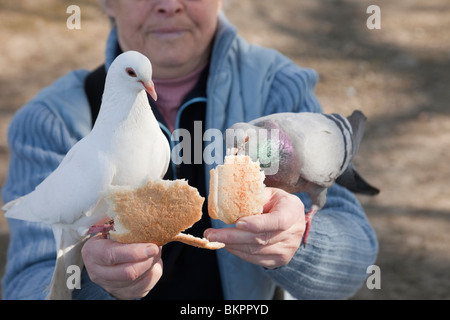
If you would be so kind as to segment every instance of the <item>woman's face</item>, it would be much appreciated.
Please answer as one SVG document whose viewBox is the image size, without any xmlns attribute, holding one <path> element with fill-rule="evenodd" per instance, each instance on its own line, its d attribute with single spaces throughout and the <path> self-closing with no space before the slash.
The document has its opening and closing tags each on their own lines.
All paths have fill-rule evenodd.
<svg viewBox="0 0 450 320">
<path fill-rule="evenodd" d="M 154 77 L 159 79 L 180 77 L 189 73 L 207 62 L 211 50 L 212 40 L 216 30 L 219 11 L 222 5 L 222 0 L 104 0 L 104 7 L 107 14 L 115 19 L 117 27 L 120 47 L 125 51 L 132 50 L 140 51 L 152 61 Z"/>
</svg>

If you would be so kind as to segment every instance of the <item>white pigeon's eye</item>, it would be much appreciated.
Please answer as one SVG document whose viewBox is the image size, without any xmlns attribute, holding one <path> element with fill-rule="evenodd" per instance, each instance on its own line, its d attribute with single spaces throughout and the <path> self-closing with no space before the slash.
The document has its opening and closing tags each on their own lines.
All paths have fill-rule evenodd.
<svg viewBox="0 0 450 320">
<path fill-rule="evenodd" d="M 129 76 L 133 77 L 137 77 L 136 72 L 132 69 L 134 68 L 126 68 L 126 71 Z"/>
</svg>

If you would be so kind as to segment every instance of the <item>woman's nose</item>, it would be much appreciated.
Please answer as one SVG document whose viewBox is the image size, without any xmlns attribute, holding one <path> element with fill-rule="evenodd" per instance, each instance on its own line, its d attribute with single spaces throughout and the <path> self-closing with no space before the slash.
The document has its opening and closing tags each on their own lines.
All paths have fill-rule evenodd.
<svg viewBox="0 0 450 320">
<path fill-rule="evenodd" d="M 171 15 L 181 12 L 183 9 L 183 5 L 182 1 L 178 0 L 158 0 L 156 4 L 155 5 L 155 11 L 162 14 Z"/>
</svg>

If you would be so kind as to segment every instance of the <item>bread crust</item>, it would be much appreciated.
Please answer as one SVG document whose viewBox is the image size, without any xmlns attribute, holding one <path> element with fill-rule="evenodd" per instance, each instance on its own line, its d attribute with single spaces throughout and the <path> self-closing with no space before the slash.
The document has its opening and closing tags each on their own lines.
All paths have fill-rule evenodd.
<svg viewBox="0 0 450 320">
<path fill-rule="evenodd" d="M 264 188 L 264 174 L 260 169 L 258 162 L 254 162 L 247 156 L 240 156 L 226 156 L 223 165 L 220 165 L 210 171 L 210 191 L 208 199 L 208 212 L 211 218 L 220 220 L 228 224 L 234 223 L 241 217 L 258 214 L 262 213 L 264 202 L 264 198 L 262 193 Z"/>
<path fill-rule="evenodd" d="M 199 238 L 188 234 L 180 233 L 175 237 L 173 241 L 177 241 L 196 247 L 213 250 L 221 249 L 221 248 L 225 247 L 225 244 L 220 242 L 211 242 L 209 241 L 205 238 Z"/>
<path fill-rule="evenodd" d="M 111 237 L 115 240 L 122 243 L 154 243 L 161 246 L 173 241 L 179 241 L 202 248 L 213 249 L 224 247 L 217 244 L 209 244 L 207 241 L 180 233 L 190 227 L 202 217 L 202 207 L 205 199 L 200 196 L 197 189 L 192 187 L 184 180 L 158 180 L 154 181 L 148 181 L 143 185 L 136 188 L 128 187 L 112 187 L 104 197 L 109 205 L 108 215 L 114 219 L 115 231 L 110 232 Z"/>
</svg>

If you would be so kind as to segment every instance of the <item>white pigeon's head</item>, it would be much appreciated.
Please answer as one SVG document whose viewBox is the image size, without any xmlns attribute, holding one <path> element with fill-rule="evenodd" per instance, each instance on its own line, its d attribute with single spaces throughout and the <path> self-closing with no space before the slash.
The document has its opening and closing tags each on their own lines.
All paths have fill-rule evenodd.
<svg viewBox="0 0 450 320">
<path fill-rule="evenodd" d="M 121 87 L 125 87 L 127 90 L 139 92 L 141 90 L 145 89 L 154 100 L 157 101 L 157 96 L 152 78 L 152 66 L 150 60 L 142 54 L 136 51 L 126 51 L 118 56 L 111 65 L 108 71 L 108 76 L 113 77 L 119 81 Z"/>
</svg>

